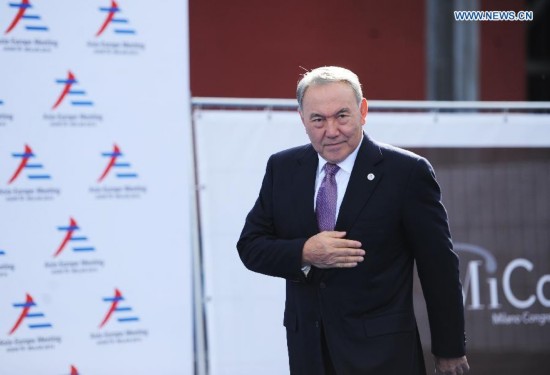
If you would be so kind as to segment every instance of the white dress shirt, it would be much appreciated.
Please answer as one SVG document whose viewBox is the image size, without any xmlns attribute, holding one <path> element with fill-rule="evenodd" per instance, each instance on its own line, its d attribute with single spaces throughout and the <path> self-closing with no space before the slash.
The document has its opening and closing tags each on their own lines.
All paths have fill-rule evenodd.
<svg viewBox="0 0 550 375">
<path fill-rule="evenodd" d="M 336 174 L 335 178 L 337 185 L 337 196 L 336 219 L 338 216 L 340 207 L 347 188 L 352 171 L 362 139 L 361 137 L 361 142 L 349 156 L 341 162 L 337 164 L 340 168 Z M 314 211 L 316 208 L 316 198 L 322 181 L 325 175 L 324 165 L 328 162 L 318 154 L 319 161 L 317 170 L 315 186 L 315 192 L 313 197 L 314 203 Z"/>
<path fill-rule="evenodd" d="M 335 178 L 337 185 L 337 196 L 336 219 L 338 218 L 340 207 L 344 197 L 350 178 L 353 167 L 361 144 L 363 139 L 363 135 L 361 140 L 353 152 L 345 159 L 341 162 L 336 164 L 341 168 L 336 172 Z M 328 162 L 318 154 L 319 161 L 316 175 L 315 190 L 313 198 L 314 202 L 314 211 L 316 208 L 316 198 L 322 181 L 325 175 L 324 165 Z M 302 266 L 302 271 L 307 275 L 311 267 L 308 265 Z"/>
</svg>

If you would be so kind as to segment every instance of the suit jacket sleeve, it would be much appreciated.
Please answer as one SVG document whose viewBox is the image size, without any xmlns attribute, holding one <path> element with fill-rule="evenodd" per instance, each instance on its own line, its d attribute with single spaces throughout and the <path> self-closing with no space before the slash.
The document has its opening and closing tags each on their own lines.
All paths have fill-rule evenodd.
<svg viewBox="0 0 550 375">
<path fill-rule="evenodd" d="M 451 238 L 446 211 L 441 202 L 441 193 L 431 166 L 425 159 L 419 158 L 412 173 L 407 188 L 403 216 L 406 235 L 415 257 L 419 277 L 425 297 L 431 332 L 432 351 L 434 355 L 445 358 L 456 358 L 465 355 L 464 311 L 463 306 L 462 288 L 459 278 L 458 257 L 453 251 Z"/>
<path fill-rule="evenodd" d="M 301 270 L 302 264 L 302 250 L 307 238 L 287 239 L 276 232 L 273 216 L 273 177 L 274 159 L 272 155 L 268 162 L 258 199 L 247 217 L 237 247 L 241 260 L 247 268 L 253 271 L 272 276 L 280 277 L 296 281 L 305 281 L 305 276 Z"/>
</svg>

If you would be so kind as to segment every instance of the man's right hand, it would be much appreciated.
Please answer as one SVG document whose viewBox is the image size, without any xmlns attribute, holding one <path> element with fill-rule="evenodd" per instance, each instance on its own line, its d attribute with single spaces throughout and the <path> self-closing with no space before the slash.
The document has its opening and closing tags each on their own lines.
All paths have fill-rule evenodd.
<svg viewBox="0 0 550 375">
<path fill-rule="evenodd" d="M 351 268 L 357 266 L 358 263 L 364 260 L 365 251 L 361 248 L 362 244 L 357 241 L 345 239 L 346 232 L 326 231 L 317 234 L 309 238 L 304 245 L 302 256 L 302 264 L 314 266 L 318 268 Z"/>
</svg>

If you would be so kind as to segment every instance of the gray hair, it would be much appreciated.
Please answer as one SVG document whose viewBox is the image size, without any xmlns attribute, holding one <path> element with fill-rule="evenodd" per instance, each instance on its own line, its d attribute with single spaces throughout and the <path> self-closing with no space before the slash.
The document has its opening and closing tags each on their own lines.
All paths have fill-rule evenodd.
<svg viewBox="0 0 550 375">
<path fill-rule="evenodd" d="M 298 83 L 296 93 L 299 109 L 302 110 L 302 104 L 305 93 L 308 88 L 313 85 L 319 85 L 337 82 L 343 82 L 349 84 L 353 90 L 359 105 L 363 97 L 361 86 L 358 76 L 350 70 L 341 67 L 331 66 L 326 67 L 320 67 L 305 73 L 302 78 Z"/>
</svg>

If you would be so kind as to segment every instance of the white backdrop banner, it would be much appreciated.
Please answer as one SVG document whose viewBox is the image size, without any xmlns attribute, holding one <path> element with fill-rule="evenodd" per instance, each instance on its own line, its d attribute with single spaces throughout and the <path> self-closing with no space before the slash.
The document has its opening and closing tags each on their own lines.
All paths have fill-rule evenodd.
<svg viewBox="0 0 550 375">
<path fill-rule="evenodd" d="M 200 190 L 201 221 L 204 263 L 210 375 L 254 374 L 277 375 L 288 373 L 285 331 L 283 326 L 284 280 L 268 277 L 248 271 L 241 263 L 235 246 L 247 214 L 257 197 L 268 157 L 273 153 L 308 141 L 296 112 L 240 111 L 195 111 L 194 116 L 197 135 L 197 154 Z"/>
<path fill-rule="evenodd" d="M 268 157 L 275 152 L 309 142 L 297 113 L 293 111 L 202 110 L 197 108 L 194 113 L 197 141 L 198 172 L 200 187 L 201 222 L 205 273 L 207 327 L 211 375 L 255 375 L 260 373 L 275 375 L 288 374 L 288 362 L 283 315 L 285 293 L 284 280 L 253 273 L 242 265 L 235 247 L 246 216 L 258 195 Z M 487 114 L 373 113 L 368 115 L 365 131 L 378 141 L 405 147 L 459 148 L 464 147 L 550 147 L 548 116 L 521 114 Z"/>
<path fill-rule="evenodd" d="M 0 0 L 0 374 L 191 374 L 193 370 L 190 215 L 191 172 L 187 1 L 168 0 L 158 4 L 146 1 L 108 0 L 81 1 Z"/>
</svg>

